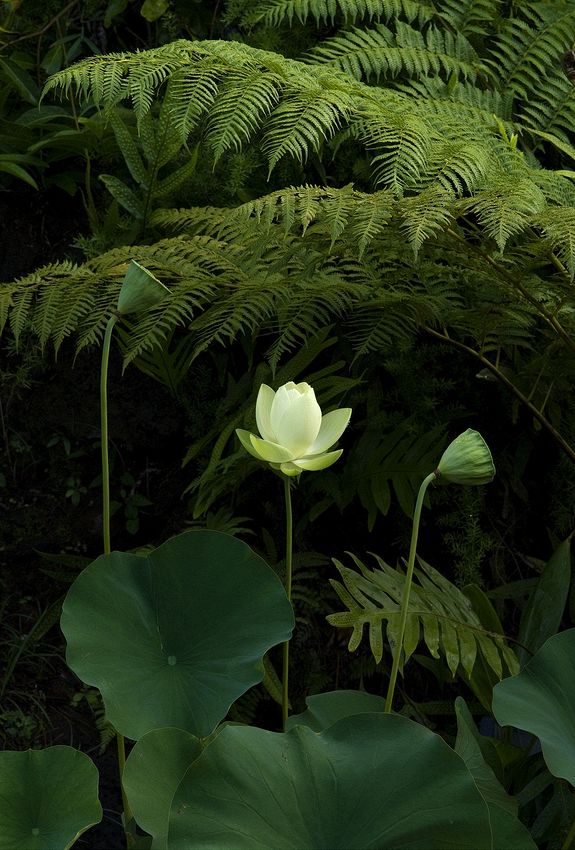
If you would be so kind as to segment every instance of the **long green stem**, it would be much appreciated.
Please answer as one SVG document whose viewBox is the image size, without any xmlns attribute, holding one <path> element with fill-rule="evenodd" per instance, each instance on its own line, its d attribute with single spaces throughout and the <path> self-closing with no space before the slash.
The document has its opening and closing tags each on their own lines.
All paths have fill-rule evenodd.
<svg viewBox="0 0 575 850">
<path fill-rule="evenodd" d="M 393 660 L 385 706 L 385 712 L 390 713 L 392 709 L 393 698 L 401 659 L 409 605 L 409 601 L 414 569 L 415 560 L 421 511 L 427 487 L 436 477 L 434 472 L 428 475 L 422 483 L 417 497 L 413 520 L 412 532 L 406 578 L 403 593 L 400 614 L 400 627 L 397 641 L 393 656 Z"/>
<path fill-rule="evenodd" d="M 101 440 L 102 485 L 103 505 L 103 532 L 104 554 L 110 554 L 111 550 L 110 523 L 110 495 L 109 472 L 108 437 L 107 392 L 108 367 L 112 333 L 118 318 L 114 313 L 110 318 L 106 328 L 103 345 L 102 354 L 100 389 Z"/>
<path fill-rule="evenodd" d="M 103 345 L 102 354 L 100 389 L 101 439 L 102 481 L 103 503 L 103 534 L 104 554 L 110 554 L 111 550 L 110 517 L 110 493 L 109 470 L 108 436 L 107 397 L 107 386 L 108 368 L 112 333 L 119 316 L 115 314 L 110 317 L 106 328 Z M 116 736 L 121 790 L 124 813 L 124 828 L 127 846 L 130 847 L 133 842 L 128 825 L 132 819 L 132 815 L 122 782 L 122 777 L 125 764 L 125 748 L 124 737 L 117 732 Z"/>
<path fill-rule="evenodd" d="M 290 478 L 285 475 L 284 480 L 285 506 L 286 508 L 286 569 L 285 588 L 288 599 L 291 603 L 292 567 L 292 510 L 291 501 Z M 283 664 L 282 687 L 282 720 L 284 731 L 288 717 L 289 705 L 289 640 L 283 643 Z"/>
</svg>

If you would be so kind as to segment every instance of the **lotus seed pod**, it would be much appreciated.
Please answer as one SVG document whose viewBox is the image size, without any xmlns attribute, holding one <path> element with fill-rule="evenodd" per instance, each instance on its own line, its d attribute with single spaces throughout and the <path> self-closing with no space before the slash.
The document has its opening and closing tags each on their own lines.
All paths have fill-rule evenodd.
<svg viewBox="0 0 575 850">
<path fill-rule="evenodd" d="M 435 472 L 437 479 L 443 483 L 453 483 L 465 485 L 480 485 L 488 483 L 492 480 L 495 474 L 495 468 L 490 450 L 482 436 L 475 430 L 467 429 L 464 433 L 460 434 L 446 449 Z"/>
<path fill-rule="evenodd" d="M 132 260 L 129 265 L 123 281 L 118 300 L 117 307 L 118 312 L 122 315 L 144 311 L 157 304 L 170 292 L 152 273 L 140 265 L 136 261 Z"/>
</svg>

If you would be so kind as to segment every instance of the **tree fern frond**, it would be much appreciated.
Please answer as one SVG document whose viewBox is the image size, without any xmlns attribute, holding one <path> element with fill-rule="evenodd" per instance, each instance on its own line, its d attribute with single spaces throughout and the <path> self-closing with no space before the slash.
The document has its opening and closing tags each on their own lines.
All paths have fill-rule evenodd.
<svg viewBox="0 0 575 850">
<path fill-rule="evenodd" d="M 466 194 L 473 194 L 476 189 L 486 183 L 489 175 L 496 167 L 496 162 L 486 147 L 473 141 L 463 140 L 459 141 L 450 141 L 443 145 L 436 146 L 432 152 L 429 163 L 429 181 L 438 185 L 446 192 L 460 197 Z"/>
<path fill-rule="evenodd" d="M 186 140 L 189 134 L 196 126 L 199 119 L 212 105 L 218 92 L 218 76 L 214 61 L 198 65 L 184 70 L 180 70 L 171 78 L 172 95 L 171 120 L 182 141 Z"/>
<path fill-rule="evenodd" d="M 434 115 L 444 123 L 471 124 L 474 132 L 497 126 L 493 116 L 499 117 L 510 134 L 516 130 L 511 122 L 512 118 L 513 95 L 508 91 L 501 91 L 479 88 L 479 86 L 468 82 L 459 81 L 454 84 L 450 80 L 447 84 L 439 78 L 425 78 L 418 80 L 414 79 L 398 86 L 399 90 L 416 97 L 418 103 L 430 116 Z"/>
<path fill-rule="evenodd" d="M 575 276 L 575 205 L 556 208 L 549 208 L 537 218 L 536 222 L 542 229 L 550 244 L 551 249 L 568 270 L 572 281 Z"/>
<path fill-rule="evenodd" d="M 396 34 L 380 23 L 370 30 L 354 28 L 325 41 L 315 48 L 310 55 L 310 61 L 339 68 L 359 80 L 374 78 L 379 81 L 380 77 L 395 77 L 403 71 L 414 77 L 437 76 L 441 73 L 473 80 L 484 70 L 473 47 L 462 34 L 454 36 L 448 31 L 443 32 L 431 26 L 424 35 L 418 30 L 398 21 Z"/>
<path fill-rule="evenodd" d="M 249 73 L 230 73 L 226 78 L 210 111 L 207 137 L 212 146 L 215 162 L 229 149 L 241 149 L 243 143 L 249 140 L 262 124 L 263 119 L 268 117 L 276 105 L 279 98 L 278 86 L 281 81 L 272 75 L 264 77 L 260 72 L 253 71 Z"/>
<path fill-rule="evenodd" d="M 521 105 L 519 119 L 530 126 L 555 135 L 567 142 L 571 142 L 575 120 L 575 88 L 563 74 L 553 69 L 546 74 L 544 79 L 540 79 L 536 91 L 536 96 L 526 99 Z"/>
<path fill-rule="evenodd" d="M 386 116 L 384 121 L 380 116 L 364 119 L 361 125 L 360 135 L 370 149 L 376 154 L 372 160 L 376 184 L 385 186 L 391 189 L 401 198 L 406 188 L 417 184 L 426 170 L 432 146 L 432 131 L 427 121 L 412 111 L 407 110 Z"/>
<path fill-rule="evenodd" d="M 279 334 L 266 355 L 274 373 L 281 358 L 298 347 L 307 343 L 308 339 L 318 333 L 322 328 L 347 315 L 355 304 L 365 292 L 365 288 L 344 280 L 335 270 L 331 269 L 314 275 L 313 283 L 296 286 L 288 305 L 278 308 L 278 326 Z"/>
<path fill-rule="evenodd" d="M 318 24 L 329 22 L 333 23 L 338 17 L 347 23 L 362 19 L 374 20 L 403 16 L 409 21 L 418 20 L 422 23 L 430 18 L 434 8 L 425 0 L 418 2 L 414 0 L 260 0 L 250 6 L 242 22 L 249 25 L 260 24 L 267 27 L 277 27 L 284 23 L 293 24 L 294 20 L 304 23 L 311 18 Z"/>
<path fill-rule="evenodd" d="M 437 5 L 437 13 L 441 20 L 445 21 L 459 33 L 472 35 L 476 34 L 483 36 L 500 14 L 500 3 L 496 0 L 442 0 Z"/>
<path fill-rule="evenodd" d="M 331 137 L 348 117 L 351 110 L 351 97 L 341 89 L 330 86 L 328 77 L 324 83 L 293 96 L 284 98 L 280 104 L 274 109 L 268 122 L 262 145 L 264 152 L 268 158 L 271 171 L 277 162 L 288 153 L 300 162 L 305 160 L 310 149 L 317 151 L 322 143 Z"/>
<path fill-rule="evenodd" d="M 354 651 L 362 642 L 364 626 L 368 626 L 371 651 L 376 661 L 380 662 L 383 655 L 384 629 L 393 654 L 403 650 L 403 664 L 407 662 L 423 638 L 433 658 L 444 657 L 453 676 L 460 669 L 468 676 L 472 675 L 476 660 L 480 656 L 500 679 L 505 671 L 512 674 L 518 672 L 519 666 L 515 655 L 506 644 L 504 636 L 485 630 L 467 597 L 430 565 L 419 558 L 419 567 L 415 567 L 403 647 L 397 645 L 400 626 L 400 608 L 405 579 L 403 574 L 389 566 L 376 555 L 377 569 L 370 570 L 356 556 L 351 555 L 357 569 L 351 569 L 334 560 L 343 582 L 331 580 L 332 584 L 348 611 L 327 616 L 328 622 L 337 627 L 352 627 L 353 631 L 349 644 L 350 651 Z"/>
<path fill-rule="evenodd" d="M 503 22 L 491 51 L 493 58 L 490 63 L 503 88 L 509 88 L 526 100 L 531 92 L 539 89 L 541 79 L 547 77 L 550 70 L 555 71 L 559 59 L 572 45 L 575 40 L 575 9 L 572 4 L 560 3 L 534 3 L 529 5 L 525 4 L 520 8 L 522 17 L 513 16 Z"/>
<path fill-rule="evenodd" d="M 402 228 L 406 233 L 416 256 L 425 241 L 445 230 L 454 219 L 454 196 L 443 188 L 432 187 L 415 196 L 402 199 L 398 207 L 402 220 Z"/>
<path fill-rule="evenodd" d="M 476 214 L 480 222 L 485 228 L 487 235 L 494 239 L 501 252 L 511 237 L 528 227 L 534 217 L 542 212 L 546 206 L 543 191 L 527 176 L 504 178 L 491 188 L 482 190 L 466 206 Z"/>
</svg>

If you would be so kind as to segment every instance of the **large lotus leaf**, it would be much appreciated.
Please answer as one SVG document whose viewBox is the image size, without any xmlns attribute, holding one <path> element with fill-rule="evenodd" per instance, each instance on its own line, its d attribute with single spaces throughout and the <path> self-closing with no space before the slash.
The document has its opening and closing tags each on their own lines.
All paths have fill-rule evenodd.
<svg viewBox="0 0 575 850">
<path fill-rule="evenodd" d="M 167 850 L 190 850 L 224 848 L 239 850 L 338 850 L 398 848 L 413 850 L 492 850 L 488 809 L 463 761 L 438 735 L 399 715 L 363 714 L 343 719 L 319 734 L 304 726 L 296 726 L 287 733 L 274 733 L 251 727 L 226 726 L 189 767 L 174 796 L 171 808 Z"/>
<path fill-rule="evenodd" d="M 382 697 L 361 691 L 351 690 L 339 690 L 308 696 L 306 700 L 307 708 L 305 712 L 289 717 L 286 726 L 286 731 L 297 725 L 305 725 L 317 732 L 322 731 L 343 718 L 359 714 L 381 712 L 385 712 L 385 701 Z"/>
<path fill-rule="evenodd" d="M 98 771 L 89 757 L 73 748 L 65 746 L 55 746 L 42 750 L 30 750 L 22 752 L 0 752 L 0 850 L 67 850 L 83 832 L 101 820 L 102 812 L 98 797 Z"/>
<path fill-rule="evenodd" d="M 64 601 L 61 624 L 68 643 L 67 663 L 83 681 L 100 689 L 109 719 L 121 734 L 136 739 L 154 728 L 175 726 L 203 738 L 211 732 L 239 696 L 263 678 L 263 654 L 271 647 L 289 638 L 293 625 L 293 612 L 277 575 L 246 544 L 224 533 L 196 530 L 174 537 L 145 557 L 117 552 L 99 558 L 84 570 L 71 587 Z"/>
<path fill-rule="evenodd" d="M 455 746 L 455 750 L 465 762 L 468 769 L 475 780 L 477 787 L 489 808 L 493 834 L 493 847 L 508 850 L 538 850 L 528 830 L 516 817 L 518 806 L 516 799 L 508 795 L 497 779 L 492 769 L 485 761 L 483 751 L 489 747 L 489 741 L 480 735 L 464 700 L 459 696 L 455 702 L 458 730 Z"/>
<path fill-rule="evenodd" d="M 155 838 L 151 846 L 165 850 L 167 843 L 168 820 L 170 808 L 175 791 L 190 765 L 202 753 L 202 743 L 197 737 L 183 730 L 172 728 L 154 730 L 143 736 L 135 745 L 127 760 L 123 774 L 123 784 L 133 813 L 138 825 Z"/>
<path fill-rule="evenodd" d="M 493 701 L 493 712 L 499 724 L 513 726 L 536 735 L 540 740 L 544 758 L 551 773 L 575 785 L 575 629 L 570 629 L 549 638 L 518 675 L 504 680 L 494 688 Z"/>
</svg>

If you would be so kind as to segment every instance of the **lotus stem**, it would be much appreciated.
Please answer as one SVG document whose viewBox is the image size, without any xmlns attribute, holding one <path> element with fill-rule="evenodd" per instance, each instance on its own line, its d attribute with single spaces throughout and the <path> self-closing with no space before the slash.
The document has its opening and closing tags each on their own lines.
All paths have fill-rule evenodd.
<svg viewBox="0 0 575 850">
<path fill-rule="evenodd" d="M 289 476 L 284 476 L 284 486 L 286 517 L 286 566 L 285 589 L 288 600 L 291 602 L 292 568 L 292 514 L 290 480 Z M 285 731 L 289 710 L 289 639 L 283 645 L 282 701 L 282 726 Z"/>
<path fill-rule="evenodd" d="M 399 634 L 393 657 L 392 667 L 385 706 L 385 713 L 391 712 L 398 671 L 400 666 L 409 605 L 409 601 L 414 569 L 421 511 L 428 486 L 436 477 L 435 471 L 428 475 L 421 484 L 417 498 L 414 513 L 411 539 L 406 578 L 404 586 L 400 614 L 400 625 Z"/>
<path fill-rule="evenodd" d="M 100 392 L 101 442 L 103 513 L 103 536 L 104 554 L 111 554 L 110 511 L 110 492 L 109 469 L 108 437 L 107 388 L 108 368 L 112 334 L 115 325 L 119 318 L 117 314 L 113 314 L 109 319 L 106 329 L 103 343 L 101 369 Z M 134 843 L 128 825 L 132 819 L 132 813 L 122 783 L 122 777 L 125 764 L 125 746 L 124 737 L 116 732 L 119 771 L 124 817 L 124 829 L 127 847 L 129 847 Z"/>
</svg>

